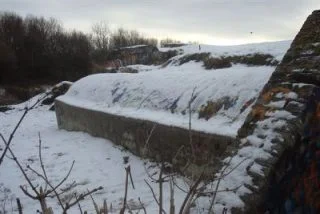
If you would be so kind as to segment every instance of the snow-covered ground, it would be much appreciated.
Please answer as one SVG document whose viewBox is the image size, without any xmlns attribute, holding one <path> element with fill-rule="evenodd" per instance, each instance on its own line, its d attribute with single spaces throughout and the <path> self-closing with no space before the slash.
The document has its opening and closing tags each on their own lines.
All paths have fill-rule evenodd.
<svg viewBox="0 0 320 214">
<path fill-rule="evenodd" d="M 151 174 L 159 172 L 158 168 L 148 168 L 156 164 L 135 156 L 105 139 L 97 138 L 81 132 L 70 132 L 58 129 L 54 112 L 48 110 L 48 106 L 41 106 L 29 112 L 16 133 L 11 147 L 23 167 L 35 185 L 44 185 L 43 181 L 29 170 L 27 168 L 27 164 L 40 171 L 40 163 L 38 153 L 38 134 L 41 133 L 43 160 L 49 179 L 54 184 L 58 184 L 68 171 L 74 159 L 75 165 L 64 187 L 71 184 L 75 181 L 77 185 L 71 192 L 81 193 L 100 186 L 105 188 L 93 195 L 95 201 L 102 206 L 103 200 L 106 199 L 109 205 L 112 203 L 113 213 L 118 213 L 121 207 L 125 189 L 125 167 L 128 165 L 123 162 L 123 156 L 129 156 L 129 164 L 131 168 L 135 189 L 129 185 L 128 204 L 133 208 L 139 206 L 139 197 L 143 203 L 148 213 L 158 213 L 158 207 L 149 188 L 144 181 L 145 178 L 151 185 L 158 196 L 158 184 L 151 181 L 147 174 L 146 169 Z M 26 187 L 32 193 L 31 189 L 13 160 L 6 157 L 0 168 L 0 191 L 6 188 L 10 189 L 6 203 L 6 210 L 13 213 L 18 213 L 15 198 L 20 198 L 23 208 L 23 212 L 27 214 L 35 213 L 40 207 L 39 203 L 25 196 L 19 187 L 21 185 Z M 15 109 L 0 114 L 0 132 L 8 140 L 9 135 L 22 115 L 24 106 L 29 105 L 37 99 L 33 99 L 26 103 L 15 106 Z M 224 207 L 242 207 L 243 203 L 236 193 L 242 194 L 248 191 L 242 186 L 234 192 L 230 191 L 222 192 L 217 195 L 214 211 L 221 214 Z M 192 213 L 207 213 L 211 197 L 202 197 L 197 201 L 196 206 L 192 209 Z M 177 213 L 186 194 L 175 186 L 175 204 Z M 164 209 L 169 211 L 170 189 L 168 183 L 164 183 Z M 94 214 L 94 208 L 90 196 L 81 202 L 82 209 Z M 229 181 L 221 181 L 218 191 L 239 187 Z M 61 213 L 57 199 L 49 199 L 48 206 L 52 207 L 55 213 Z M 175 176 L 176 184 L 188 191 L 187 179 Z M 238 172 L 229 175 L 234 180 L 242 179 Z M 216 182 L 207 186 L 207 191 L 214 191 Z M 5 195 L 1 191 L 0 198 L 0 210 L 2 206 Z M 79 213 L 78 207 L 76 206 L 67 213 Z"/>
<path fill-rule="evenodd" d="M 190 62 L 180 66 L 170 65 L 164 68 L 156 66 L 141 66 L 142 72 L 135 74 L 100 74 L 87 77 L 75 83 L 66 95 L 58 99 L 71 104 L 127 116 L 153 120 L 161 123 L 185 127 L 188 123 L 187 115 L 180 113 L 187 108 L 192 92 L 195 88 L 196 99 L 192 102 L 192 109 L 196 110 L 193 116 L 193 128 L 208 132 L 235 136 L 238 129 L 242 124 L 250 108 L 241 113 L 240 110 L 245 103 L 258 95 L 263 86 L 267 81 L 275 68 L 269 66 L 249 67 L 242 65 L 235 65 L 230 68 L 215 70 L 204 70 L 200 63 Z M 125 171 L 124 156 L 129 156 L 129 163 L 131 167 L 135 188 L 129 187 L 128 198 L 132 206 L 138 204 L 138 197 L 144 203 L 148 213 L 158 213 L 157 205 L 143 179 L 150 181 L 144 167 L 151 165 L 143 160 L 116 146 L 107 140 L 93 137 L 81 132 L 69 132 L 58 129 L 54 112 L 48 111 L 48 106 L 41 106 L 29 112 L 14 138 L 12 148 L 24 167 L 29 164 L 39 170 L 38 145 L 38 133 L 41 133 L 43 145 L 43 158 L 49 177 L 53 183 L 57 183 L 67 172 L 74 159 L 75 165 L 67 183 L 77 182 L 77 187 L 73 189 L 80 192 L 99 186 L 105 187 L 99 194 L 94 194 L 95 200 L 101 205 L 104 198 L 113 205 L 114 213 L 118 213 L 124 193 Z M 251 192 L 242 184 L 251 184 L 251 177 L 246 174 L 246 166 L 251 163 L 253 159 L 246 159 L 249 153 L 258 154 L 260 150 L 256 152 L 245 150 L 239 152 L 245 156 L 235 156 L 231 162 L 231 167 L 245 161 L 237 169 L 230 172 L 227 177 L 221 180 L 215 206 L 216 213 L 222 213 L 223 207 L 227 207 L 229 213 L 231 207 L 240 207 L 244 205 L 239 196 Z M 40 208 L 38 203 L 26 197 L 20 189 L 18 185 L 28 185 L 12 159 L 6 158 L 0 168 L 0 188 L 5 187 L 10 189 L 13 200 L 13 207 L 16 208 L 15 197 L 19 197 L 24 207 L 24 213 L 33 213 Z M 208 51 L 213 54 L 224 55 L 232 55 L 259 52 L 270 53 L 280 60 L 289 46 L 289 42 L 280 42 L 226 47 L 201 46 L 203 52 Z M 217 115 L 209 120 L 197 119 L 200 107 L 208 101 L 226 97 L 236 100 L 230 108 L 222 108 Z M 14 110 L 4 113 L 0 113 L 0 133 L 7 138 L 22 114 L 22 109 L 26 104 L 16 105 Z M 210 203 L 210 198 L 203 196 L 197 203 L 192 213 L 206 213 Z M 186 194 L 175 188 L 176 213 Z M 92 214 L 94 209 L 90 197 L 81 202 L 82 208 Z M 166 182 L 164 189 L 164 200 L 166 211 L 169 206 L 169 188 Z M 58 204 L 55 199 L 51 199 L 48 204 L 53 207 L 56 213 L 60 213 Z M 185 52 L 198 52 L 198 46 L 185 46 Z M 34 183 L 42 183 L 39 178 L 28 171 Z M 177 178 L 177 182 L 181 185 L 185 185 L 182 178 Z M 259 166 L 253 164 L 252 170 L 260 171 Z M 213 182 L 207 188 L 214 189 L 217 182 Z M 153 187 L 157 194 L 157 184 L 149 182 Z M 80 213 L 76 206 L 70 213 Z M 172 114 L 169 107 L 176 104 Z M 7 210 L 11 211 L 11 205 L 8 201 Z M 0 202 L 4 195 L 0 195 Z M 235 191 L 222 191 L 227 189 Z"/>
<path fill-rule="evenodd" d="M 93 137 L 85 133 L 79 132 L 69 132 L 58 129 L 54 112 L 48 110 L 48 106 L 43 106 L 29 112 L 27 116 L 18 130 L 14 138 L 12 148 L 24 168 L 28 165 L 40 170 L 38 151 L 38 133 L 41 133 L 43 152 L 43 159 L 50 179 L 52 183 L 57 184 L 65 176 L 74 160 L 75 164 L 70 176 L 66 184 L 76 181 L 78 186 L 73 189 L 80 193 L 96 187 L 103 186 L 103 190 L 94 195 L 95 200 L 102 206 L 103 199 L 107 199 L 108 204 L 112 203 L 114 209 L 114 213 L 119 213 L 119 208 L 124 195 L 125 169 L 126 165 L 123 162 L 123 156 L 129 156 L 129 163 L 131 167 L 135 188 L 129 187 L 128 200 L 132 203 L 139 204 L 138 198 L 140 197 L 149 213 L 156 213 L 157 206 L 147 185 L 145 184 L 144 179 L 147 179 L 157 193 L 157 184 L 151 182 L 145 171 L 145 162 L 107 140 Z M 23 210 L 25 214 L 36 213 L 36 209 L 40 209 L 38 202 L 31 200 L 23 194 L 19 187 L 21 185 L 28 186 L 21 173 L 13 160 L 5 158 L 3 163 L 0 167 L 0 182 L 2 186 L 10 189 L 12 194 L 9 196 L 13 198 L 13 206 L 16 210 L 16 205 L 15 198 L 19 197 L 23 205 Z M 24 111 L 16 109 L 5 113 L 0 113 L 0 122 L 1 120 L 0 132 L 7 138 Z M 83 209 L 93 213 L 94 208 L 90 197 L 81 202 Z M 27 169 L 27 173 L 35 184 L 42 184 L 44 183 Z M 53 207 L 56 213 L 60 213 L 57 200 L 51 200 L 48 205 Z M 180 191 L 176 190 L 176 198 L 177 204 L 180 204 L 184 194 Z M 165 204 L 168 208 L 168 196 L 169 190 L 167 184 L 165 184 Z M 11 202 L 7 201 L 7 211 L 11 212 Z M 77 206 L 69 212 L 72 213 L 79 213 Z M 0 193 L 0 202 L 5 194 Z M 31 187 L 26 188 L 32 193 Z"/>
</svg>

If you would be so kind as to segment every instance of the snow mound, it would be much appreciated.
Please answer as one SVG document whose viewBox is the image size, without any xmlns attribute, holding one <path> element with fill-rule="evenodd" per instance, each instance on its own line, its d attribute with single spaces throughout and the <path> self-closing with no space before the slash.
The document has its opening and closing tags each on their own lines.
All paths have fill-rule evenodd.
<svg viewBox="0 0 320 214">
<path fill-rule="evenodd" d="M 166 67 L 158 66 L 130 66 L 142 71 L 135 74 L 122 73 L 108 74 L 99 74 L 88 76 L 76 82 L 65 95 L 57 99 L 71 105 L 105 112 L 122 116 L 147 120 L 167 125 L 188 128 L 189 112 L 189 102 L 192 101 L 190 106 L 193 130 L 235 137 L 250 110 L 254 100 L 270 77 L 275 68 L 271 66 L 248 66 L 237 64 L 231 67 L 217 70 L 205 70 L 201 63 L 191 61 L 180 66 L 170 64 Z M 252 52 L 266 52 L 277 57 L 282 57 L 288 45 L 288 41 L 282 42 L 220 47 L 216 46 L 204 46 L 203 49 L 214 50 L 214 54 L 221 54 L 230 53 L 230 55 L 241 54 L 248 54 Z M 183 47 L 185 52 L 193 52 L 194 45 Z"/>
</svg>

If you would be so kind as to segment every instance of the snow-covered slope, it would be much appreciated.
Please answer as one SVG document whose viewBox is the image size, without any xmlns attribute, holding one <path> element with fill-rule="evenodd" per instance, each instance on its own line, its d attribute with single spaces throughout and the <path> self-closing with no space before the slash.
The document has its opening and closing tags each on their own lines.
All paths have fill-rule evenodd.
<svg viewBox="0 0 320 214">
<path fill-rule="evenodd" d="M 189 54 L 201 52 L 207 52 L 211 53 L 211 56 L 216 57 L 225 55 L 226 56 L 237 55 L 241 55 L 257 53 L 263 53 L 270 54 L 276 58 L 279 62 L 282 59 L 287 49 L 289 48 L 292 41 L 288 40 L 286 41 L 256 43 L 239 45 L 229 46 L 204 45 L 200 45 L 201 50 L 199 52 L 199 45 L 188 45 L 175 48 L 160 48 L 161 51 L 173 50 L 177 50 L 182 49 L 184 54 Z"/>
<path fill-rule="evenodd" d="M 118 73 L 114 74 L 97 74 L 86 77 L 76 82 L 66 94 L 58 99 L 69 104 L 130 117 L 149 120 L 164 124 L 187 128 L 188 120 L 189 102 L 193 92 L 195 96 L 191 104 L 192 114 L 192 126 L 195 130 L 231 136 L 235 136 L 251 108 L 243 108 L 257 97 L 263 86 L 268 80 L 275 68 L 271 66 L 249 66 L 237 64 L 229 68 L 214 70 L 205 70 L 200 63 L 191 61 L 180 66 L 170 64 L 166 67 L 158 66 L 130 66 L 142 71 L 135 74 Z M 233 46 L 202 46 L 201 51 L 210 51 L 212 56 L 231 55 L 241 55 L 260 52 L 272 54 L 280 61 L 289 45 L 289 41 L 284 42 L 268 43 Z M 202 118 L 199 119 L 199 114 L 210 102 L 213 108 L 217 108 L 208 121 Z M 190 45 L 181 48 L 187 53 L 199 53 L 198 46 Z M 183 57 L 181 55 L 174 58 Z"/>
</svg>

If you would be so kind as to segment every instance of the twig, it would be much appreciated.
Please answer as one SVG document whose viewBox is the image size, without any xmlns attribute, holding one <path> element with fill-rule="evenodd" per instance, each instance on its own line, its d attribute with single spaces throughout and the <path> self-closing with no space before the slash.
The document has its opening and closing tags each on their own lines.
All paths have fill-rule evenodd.
<svg viewBox="0 0 320 214">
<path fill-rule="evenodd" d="M 218 193 L 225 192 L 233 192 L 238 190 L 242 185 L 242 184 L 234 188 L 230 189 L 219 190 L 215 191 Z M 202 191 L 201 196 L 214 196 L 212 195 L 216 192 L 214 191 L 209 191 L 205 192 L 203 192 Z"/>
<path fill-rule="evenodd" d="M 170 209 L 170 214 L 174 214 L 175 213 L 175 209 L 174 194 L 174 186 L 173 179 L 175 178 L 171 177 L 170 182 L 170 206 L 169 211 Z"/>
<path fill-rule="evenodd" d="M 237 168 L 245 161 L 249 159 L 249 157 L 246 158 L 241 161 L 234 167 L 228 172 L 223 175 L 225 177 L 235 170 Z"/>
<path fill-rule="evenodd" d="M 185 193 L 188 193 L 188 191 L 179 186 L 176 182 L 174 178 L 173 177 L 172 181 L 175 186 L 181 191 Z"/>
<path fill-rule="evenodd" d="M 63 211 L 63 214 L 66 214 L 67 213 L 67 209 L 68 210 L 75 205 L 80 201 L 82 200 L 89 195 L 95 192 L 103 189 L 103 187 L 101 186 L 99 187 L 94 189 L 86 193 L 82 194 L 80 194 L 78 198 L 75 198 L 77 199 L 73 202 L 69 204 L 66 204 L 66 205 Z"/>
<path fill-rule="evenodd" d="M 220 177 L 218 179 L 215 189 L 212 200 L 211 201 L 210 206 L 208 211 L 210 212 L 208 213 L 211 213 L 213 208 L 214 203 L 216 198 L 219 186 L 222 178 L 225 177 L 224 174 L 227 168 L 229 167 L 232 160 L 234 156 L 230 157 L 230 158 L 226 165 L 223 169 L 221 173 L 220 172 Z"/>
<path fill-rule="evenodd" d="M 121 210 L 120 209 L 120 214 L 124 214 L 126 208 L 127 200 L 128 185 L 128 181 L 130 172 L 130 164 L 129 166 L 125 168 L 126 172 L 125 187 L 125 193 L 123 201 L 123 206 Z"/>
<path fill-rule="evenodd" d="M 153 189 L 149 183 L 144 179 L 145 182 L 148 186 L 152 194 L 154 199 L 158 206 L 159 206 L 159 202 L 155 194 Z"/>
<path fill-rule="evenodd" d="M 160 209 L 158 210 L 162 211 L 160 212 L 166 214 L 165 210 L 162 208 L 161 208 L 159 200 L 158 200 L 154 191 L 150 184 L 147 182 L 148 181 L 144 179 L 145 182 L 148 186 L 150 190 L 155 201 L 156 202 Z"/>
<path fill-rule="evenodd" d="M 35 193 L 38 198 L 40 195 L 35 186 L 34 186 L 24 170 L 20 163 L 14 154 L 12 150 L 9 146 L 7 146 L 8 150 L 13 158 L 13 159 L 16 163 L 18 166 L 18 167 L 22 173 L 25 179 L 28 183 L 32 189 Z M 25 193 L 28 191 L 22 191 Z M 32 198 L 36 198 L 34 195 Z M 24 190 L 24 189 L 20 187 L 22 186 L 19 187 L 23 190 Z M 31 197 L 30 193 L 28 196 L 30 195 Z"/>
<path fill-rule="evenodd" d="M 154 124 L 150 132 L 147 137 L 144 147 L 144 149 L 149 150 L 149 142 L 152 135 L 154 131 L 157 126 L 157 124 Z"/>
<path fill-rule="evenodd" d="M 19 214 L 22 214 L 23 213 L 22 208 L 22 206 L 19 198 L 16 198 L 17 205 Z"/>
<path fill-rule="evenodd" d="M 56 184 L 56 187 L 50 191 L 48 191 L 48 195 L 49 194 L 53 192 L 63 184 L 68 178 L 73 168 L 75 161 L 73 161 L 71 166 L 67 174 L 61 181 L 57 186 Z"/>
<path fill-rule="evenodd" d="M 187 202 L 193 197 L 196 192 L 198 186 L 202 180 L 204 175 L 204 172 L 202 172 L 200 176 L 198 178 L 194 183 L 192 186 L 184 199 L 184 200 L 180 208 L 179 214 L 183 214 L 185 211 L 186 205 L 187 207 Z"/>
<path fill-rule="evenodd" d="M 152 181 L 157 182 L 157 179 L 153 178 L 154 175 L 158 173 L 156 172 L 152 174 L 150 174 L 148 170 L 144 164 L 144 168 L 148 176 Z"/>
<path fill-rule="evenodd" d="M 24 189 L 22 185 L 20 185 L 20 189 L 22 190 L 24 194 L 31 198 L 35 200 L 39 200 L 37 199 L 39 198 L 32 195 L 25 189 Z"/>
<path fill-rule="evenodd" d="M 133 188 L 134 190 L 135 188 L 133 180 L 130 166 L 128 168 L 130 180 Z"/>
<path fill-rule="evenodd" d="M 96 213 L 97 214 L 99 214 L 99 208 L 92 195 L 90 194 L 91 199 L 95 209 Z M 89 193 L 89 190 L 88 191 Z"/>
<path fill-rule="evenodd" d="M 62 209 L 64 209 L 64 206 L 60 197 L 56 190 L 56 188 L 42 175 L 35 170 L 30 166 L 28 164 L 27 168 L 29 169 L 39 177 L 43 179 L 47 185 L 49 185 L 52 189 L 55 194 L 55 196 L 56 196 L 60 206 L 61 206 Z M 44 194 L 46 194 L 47 197 L 51 192 L 48 191 Z"/>
<path fill-rule="evenodd" d="M 147 214 L 146 210 L 143 203 L 141 201 L 140 196 L 138 199 L 140 203 L 140 205 L 142 208 L 144 212 L 144 214 Z"/>
<path fill-rule="evenodd" d="M 108 208 L 106 199 L 104 199 L 103 206 L 103 212 L 104 214 L 108 214 Z"/>
<path fill-rule="evenodd" d="M 82 208 L 79 201 L 78 201 L 77 205 L 78 203 L 78 209 L 79 207 L 80 214 L 83 214 Z"/>
<path fill-rule="evenodd" d="M 162 176 L 164 167 L 164 163 L 162 162 L 161 166 L 158 180 L 159 182 L 159 214 L 162 214 L 163 206 L 163 180 Z"/>
<path fill-rule="evenodd" d="M 46 180 L 48 181 L 48 179 L 46 171 L 44 167 L 42 156 L 42 144 L 40 132 L 38 133 L 39 145 L 39 153 L 40 165 L 44 176 Z M 47 191 L 47 187 L 48 185 L 46 181 L 45 187 L 45 191 L 44 189 L 45 193 Z"/>
</svg>

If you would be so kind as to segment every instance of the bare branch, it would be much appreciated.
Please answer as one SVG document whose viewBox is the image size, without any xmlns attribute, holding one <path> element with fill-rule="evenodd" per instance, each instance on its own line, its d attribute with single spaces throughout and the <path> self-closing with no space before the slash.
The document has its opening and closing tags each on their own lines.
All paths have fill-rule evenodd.
<svg viewBox="0 0 320 214">
<path fill-rule="evenodd" d="M 37 199 L 39 198 L 32 195 L 25 189 L 24 189 L 22 185 L 20 185 L 20 189 L 22 190 L 24 194 L 31 198 L 35 200 L 39 200 Z"/>
<path fill-rule="evenodd" d="M 16 198 L 17 206 L 19 214 L 23 214 L 22 207 L 21 203 L 19 198 Z"/>
<path fill-rule="evenodd" d="M 104 214 L 108 214 L 108 208 L 106 199 L 104 199 L 103 206 L 103 212 Z"/>
<path fill-rule="evenodd" d="M 154 175 L 158 173 L 156 172 L 152 174 L 150 174 L 148 170 L 144 164 L 145 173 L 146 172 L 148 176 L 152 181 L 157 182 L 157 179 L 153 178 Z"/>
<path fill-rule="evenodd" d="M 175 209 L 174 194 L 174 186 L 173 179 L 175 178 L 171 177 L 170 182 L 170 204 L 169 211 L 170 209 L 170 214 L 174 214 L 175 213 Z"/>
<path fill-rule="evenodd" d="M 159 202 L 155 194 L 153 189 L 149 183 L 144 179 L 145 183 L 147 184 L 149 188 L 152 193 L 153 197 L 159 207 Z"/>
<path fill-rule="evenodd" d="M 90 197 L 94 206 L 96 213 L 97 214 L 99 214 L 99 208 L 92 195 L 90 193 Z M 89 193 L 89 190 L 88 191 Z"/>
<path fill-rule="evenodd" d="M 125 187 L 125 193 L 123 201 L 123 206 L 121 210 L 120 209 L 120 214 L 124 214 L 126 208 L 127 202 L 127 198 L 128 186 L 128 182 L 130 171 L 130 164 L 129 166 L 125 168 L 126 172 Z"/>
<path fill-rule="evenodd" d="M 50 194 L 51 193 L 61 186 L 68 178 L 73 168 L 75 161 L 73 161 L 71 166 L 66 176 L 61 180 L 59 184 L 54 187 L 50 192 L 49 190 L 47 194 Z"/>
<path fill-rule="evenodd" d="M 195 182 L 194 182 L 186 196 L 180 208 L 179 214 L 183 214 L 188 204 L 188 202 L 196 193 L 197 188 L 202 180 L 204 175 L 204 172 L 201 173 L 201 174 Z"/>
<path fill-rule="evenodd" d="M 30 166 L 29 165 L 27 166 L 28 168 L 29 169 L 39 177 L 43 179 L 47 185 L 49 185 L 52 189 L 55 194 L 55 196 L 56 196 L 60 206 L 61 206 L 62 209 L 64 209 L 64 207 L 59 195 L 53 186 L 48 179 L 39 173 Z M 45 197 L 49 196 L 50 193 L 47 191 L 48 192 L 44 192 Z"/>
<path fill-rule="evenodd" d="M 144 212 L 144 214 L 147 214 L 146 210 L 143 203 L 141 201 L 140 196 L 138 199 L 140 203 L 140 205 L 142 208 Z"/>
<path fill-rule="evenodd" d="M 135 188 L 133 181 L 131 170 L 130 165 L 128 168 L 130 180 L 133 188 L 134 190 Z"/>
<path fill-rule="evenodd" d="M 245 161 L 249 159 L 248 157 L 246 158 L 241 161 L 234 167 L 228 172 L 224 174 L 223 173 L 223 177 L 225 177 L 235 170 L 237 168 Z"/>
<path fill-rule="evenodd" d="M 12 150 L 9 146 L 7 146 L 8 150 L 13 158 L 13 159 L 16 163 L 18 166 L 18 167 L 22 173 L 25 179 L 28 183 L 37 196 L 38 198 L 40 194 L 39 193 L 36 189 L 36 187 L 34 186 L 24 170 L 20 163 L 14 154 Z"/>
<path fill-rule="evenodd" d="M 162 161 L 161 166 L 158 180 L 159 184 L 159 214 L 162 214 L 163 208 L 163 180 L 162 176 L 164 168 L 164 164 Z"/>
<path fill-rule="evenodd" d="M 232 160 L 234 156 L 230 157 L 230 158 L 226 165 L 223 169 L 221 173 L 220 172 L 220 177 L 219 177 L 216 185 L 215 190 L 213 194 L 213 197 L 211 201 L 209 209 L 209 213 L 211 213 L 213 208 L 214 203 L 217 195 L 218 190 L 221 180 L 224 176 L 224 174 L 227 168 L 229 167 Z"/>
<path fill-rule="evenodd" d="M 231 189 L 227 189 L 215 191 L 218 193 L 225 192 L 234 192 L 238 190 L 242 185 L 242 184 L 236 187 Z M 199 194 L 202 196 L 214 196 L 212 195 L 216 192 L 214 191 L 206 191 L 205 193 L 205 191 Z"/>
<path fill-rule="evenodd" d="M 75 205 L 79 203 L 78 202 L 82 200 L 89 195 L 94 193 L 95 192 L 96 192 L 103 189 L 103 188 L 101 185 L 100 187 L 93 189 L 92 190 L 87 192 L 88 193 L 80 194 L 79 197 L 76 198 L 74 202 L 67 204 L 66 205 L 63 211 L 63 214 L 66 214 L 67 213 L 67 209 L 68 210 Z"/>
<path fill-rule="evenodd" d="M 154 124 L 150 132 L 147 137 L 144 147 L 144 149 L 148 151 L 149 149 L 149 142 L 152 135 L 154 131 L 157 126 L 157 124 Z"/>
<path fill-rule="evenodd" d="M 80 213 L 80 214 L 84 214 L 83 213 L 79 200 L 78 202 L 78 206 Z"/>
<path fill-rule="evenodd" d="M 185 193 L 188 193 L 188 191 L 179 186 L 176 182 L 174 178 L 173 177 L 172 181 L 175 186 L 181 191 Z"/>
<path fill-rule="evenodd" d="M 42 156 L 42 144 L 40 132 L 38 133 L 39 145 L 39 153 L 40 165 L 44 176 L 47 181 L 48 181 L 48 179 L 46 171 L 44 167 Z M 44 191 L 46 192 L 47 190 L 47 182 L 46 182 Z"/>
</svg>

